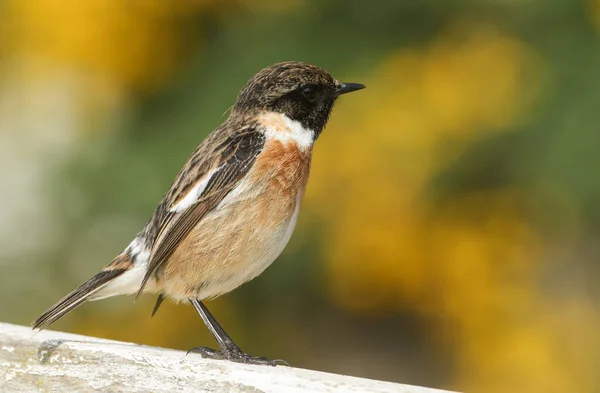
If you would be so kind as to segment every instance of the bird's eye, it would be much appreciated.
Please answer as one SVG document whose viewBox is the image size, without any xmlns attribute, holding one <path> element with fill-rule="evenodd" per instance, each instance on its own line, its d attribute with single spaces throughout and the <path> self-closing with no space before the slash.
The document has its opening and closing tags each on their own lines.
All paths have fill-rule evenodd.
<svg viewBox="0 0 600 393">
<path fill-rule="evenodd" d="M 313 102 L 317 100 L 317 92 L 314 86 L 306 86 L 301 89 L 301 93 L 304 98 L 311 102 Z"/>
</svg>

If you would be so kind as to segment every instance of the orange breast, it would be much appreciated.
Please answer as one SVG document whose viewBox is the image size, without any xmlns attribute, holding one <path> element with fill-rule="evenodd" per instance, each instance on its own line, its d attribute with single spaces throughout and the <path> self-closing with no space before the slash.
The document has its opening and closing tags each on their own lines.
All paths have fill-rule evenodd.
<svg viewBox="0 0 600 393">
<path fill-rule="evenodd" d="M 263 207 L 265 218 L 259 222 L 268 225 L 268 221 L 277 222 L 290 216 L 295 208 L 297 198 L 302 198 L 306 188 L 310 169 L 311 151 L 302 152 L 292 143 L 285 144 L 276 140 L 267 141 L 264 150 L 255 163 L 253 169 L 249 175 L 252 182 L 256 184 L 264 183 L 265 191 L 262 197 L 258 201 Z"/>
</svg>

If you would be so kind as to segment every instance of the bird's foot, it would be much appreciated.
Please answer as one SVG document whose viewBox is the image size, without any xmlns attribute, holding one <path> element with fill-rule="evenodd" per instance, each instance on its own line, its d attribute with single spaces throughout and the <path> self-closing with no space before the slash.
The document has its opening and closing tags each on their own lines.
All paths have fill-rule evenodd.
<svg viewBox="0 0 600 393">
<path fill-rule="evenodd" d="M 238 348 L 232 349 L 227 349 L 220 351 L 206 347 L 196 347 L 189 350 L 187 354 L 192 353 L 190 352 L 198 353 L 204 358 L 220 360 L 228 360 L 234 362 L 246 364 L 263 365 L 273 366 L 282 365 L 290 366 L 288 365 L 290 364 L 280 359 L 272 360 L 265 357 L 255 357 L 245 353 Z"/>
</svg>

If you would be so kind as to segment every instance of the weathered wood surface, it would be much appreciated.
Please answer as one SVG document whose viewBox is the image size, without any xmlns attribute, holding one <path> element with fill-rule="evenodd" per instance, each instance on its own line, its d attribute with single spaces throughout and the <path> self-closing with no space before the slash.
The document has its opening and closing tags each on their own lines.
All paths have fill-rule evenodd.
<svg viewBox="0 0 600 393">
<path fill-rule="evenodd" d="M 0 392 L 28 392 L 32 391 L 51 392 L 232 392 L 257 393 L 262 392 L 285 393 L 330 392 L 369 393 L 399 392 L 404 393 L 443 393 L 437 390 L 281 366 L 275 367 L 242 365 L 229 362 L 203 359 L 199 356 L 185 356 L 185 352 L 88 337 L 51 331 L 34 332 L 28 327 L 0 323 Z"/>
</svg>

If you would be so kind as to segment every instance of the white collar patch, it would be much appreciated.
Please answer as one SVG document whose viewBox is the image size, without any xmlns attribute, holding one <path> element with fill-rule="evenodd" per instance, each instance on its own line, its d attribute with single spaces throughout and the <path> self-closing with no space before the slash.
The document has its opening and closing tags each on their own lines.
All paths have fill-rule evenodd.
<svg viewBox="0 0 600 393">
<path fill-rule="evenodd" d="M 261 115 L 259 121 L 265 128 L 265 136 L 269 139 L 274 139 L 286 143 L 295 142 L 300 150 L 305 150 L 309 148 L 313 145 L 315 132 L 309 128 L 304 128 L 300 122 L 291 119 L 287 116 L 283 114 L 272 112 L 268 112 Z"/>
</svg>

